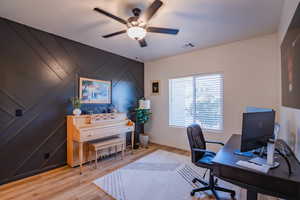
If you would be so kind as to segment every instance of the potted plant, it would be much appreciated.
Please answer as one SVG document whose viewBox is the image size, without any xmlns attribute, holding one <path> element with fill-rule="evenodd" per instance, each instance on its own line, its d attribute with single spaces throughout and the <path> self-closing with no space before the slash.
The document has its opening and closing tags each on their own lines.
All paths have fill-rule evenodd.
<svg viewBox="0 0 300 200">
<path fill-rule="evenodd" d="M 141 133 L 139 135 L 140 142 L 142 146 L 147 148 L 149 139 L 149 136 L 144 133 L 144 129 L 143 127 L 146 122 L 150 120 L 151 114 L 152 114 L 150 109 L 146 109 L 142 107 L 143 108 L 137 108 L 136 111 L 136 122 L 137 124 L 141 124 L 142 128 L 141 129 Z"/>
<path fill-rule="evenodd" d="M 72 97 L 70 100 L 72 104 L 73 108 L 73 114 L 77 116 L 79 116 L 81 113 L 81 108 L 80 110 L 81 106 L 81 103 L 79 98 L 77 97 Z"/>
</svg>

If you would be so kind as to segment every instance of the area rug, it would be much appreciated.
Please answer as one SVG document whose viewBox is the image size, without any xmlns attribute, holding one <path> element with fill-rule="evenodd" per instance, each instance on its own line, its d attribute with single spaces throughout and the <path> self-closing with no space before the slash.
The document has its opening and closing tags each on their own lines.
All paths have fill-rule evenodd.
<svg viewBox="0 0 300 200">
<path fill-rule="evenodd" d="M 96 180 L 93 183 L 117 200 L 164 200 L 168 199 L 177 200 L 211 199 L 207 197 L 211 194 L 209 193 L 196 193 L 195 197 L 190 197 L 190 193 L 193 188 L 203 185 L 192 183 L 192 179 L 195 177 L 201 178 L 205 172 L 205 169 L 194 166 L 191 162 L 189 157 L 161 150 L 158 150 L 142 158 Z M 238 196 L 239 188 L 223 181 L 219 181 L 219 185 L 222 186 L 226 185 L 227 188 L 236 190 Z M 221 192 L 219 194 L 222 199 L 230 199 L 230 196 Z M 206 177 L 208 178 L 208 173 Z"/>
</svg>

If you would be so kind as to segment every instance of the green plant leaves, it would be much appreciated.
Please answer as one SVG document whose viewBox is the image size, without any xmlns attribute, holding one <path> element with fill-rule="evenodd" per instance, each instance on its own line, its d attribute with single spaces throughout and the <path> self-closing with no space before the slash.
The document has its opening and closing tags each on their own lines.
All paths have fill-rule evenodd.
<svg viewBox="0 0 300 200">
<path fill-rule="evenodd" d="M 149 109 L 142 109 L 138 108 L 137 110 L 136 108 L 136 122 L 140 124 L 144 124 L 149 120 L 152 113 L 151 112 Z"/>
</svg>

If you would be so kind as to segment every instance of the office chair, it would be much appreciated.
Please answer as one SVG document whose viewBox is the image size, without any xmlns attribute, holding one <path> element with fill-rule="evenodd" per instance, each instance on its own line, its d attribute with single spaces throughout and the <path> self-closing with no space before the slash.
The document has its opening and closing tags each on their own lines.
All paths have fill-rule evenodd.
<svg viewBox="0 0 300 200">
<path fill-rule="evenodd" d="M 193 189 L 190 194 L 194 196 L 196 192 L 211 190 L 214 196 L 217 200 L 221 200 L 220 199 L 216 191 L 220 191 L 230 193 L 232 199 L 235 199 L 235 191 L 223 188 L 217 186 L 217 179 L 214 178 L 213 171 L 213 163 L 212 161 L 216 154 L 215 152 L 210 151 L 206 149 L 206 143 L 211 143 L 215 144 L 224 145 L 224 144 L 220 142 L 210 141 L 205 141 L 202 131 L 201 127 L 197 124 L 191 124 L 187 129 L 187 134 L 191 150 L 192 161 L 196 166 L 208 169 L 209 171 L 209 182 L 195 178 L 193 179 L 193 183 L 199 182 L 204 185 L 204 187 Z"/>
</svg>

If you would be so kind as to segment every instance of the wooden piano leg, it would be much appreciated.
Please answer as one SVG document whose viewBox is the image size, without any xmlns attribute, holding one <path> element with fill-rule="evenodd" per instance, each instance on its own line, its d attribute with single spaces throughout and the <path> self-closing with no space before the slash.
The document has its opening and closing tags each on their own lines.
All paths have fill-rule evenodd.
<svg viewBox="0 0 300 200">
<path fill-rule="evenodd" d="M 81 142 L 79 142 L 79 155 L 80 169 L 80 176 L 82 174 L 82 170 L 83 156 L 83 143 Z"/>
<path fill-rule="evenodd" d="M 131 144 L 132 152 L 133 154 L 134 146 L 134 131 L 132 131 L 131 136 Z"/>
<path fill-rule="evenodd" d="M 96 148 L 95 153 L 95 167 L 97 170 L 98 166 L 98 150 Z"/>
<path fill-rule="evenodd" d="M 124 158 L 124 154 L 125 146 L 126 146 L 123 142 L 122 147 L 122 161 Z"/>
<path fill-rule="evenodd" d="M 117 153 L 118 145 L 115 145 L 115 160 L 117 160 Z"/>
</svg>

